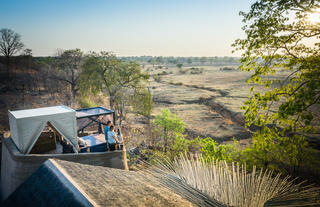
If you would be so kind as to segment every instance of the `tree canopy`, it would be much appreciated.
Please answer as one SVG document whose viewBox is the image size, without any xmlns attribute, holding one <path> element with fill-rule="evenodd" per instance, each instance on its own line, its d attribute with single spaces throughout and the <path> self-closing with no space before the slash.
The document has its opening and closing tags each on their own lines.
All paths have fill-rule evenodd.
<svg viewBox="0 0 320 207">
<path fill-rule="evenodd" d="M 9 62 L 10 57 L 20 51 L 24 46 L 24 45 L 21 40 L 21 36 L 10 29 L 5 28 L 0 30 L 0 54 L 2 54 L 6 57 L 8 62 Z"/>
<path fill-rule="evenodd" d="M 72 103 L 74 103 L 75 102 L 76 96 L 80 88 L 79 85 L 80 76 L 84 59 L 84 56 L 83 52 L 79 49 L 70 49 L 68 50 L 63 50 L 59 52 L 57 57 L 53 60 L 53 64 L 58 70 L 56 75 L 52 75 L 50 78 L 58 80 L 67 83 L 70 87 L 72 98 Z"/>
<path fill-rule="evenodd" d="M 263 128 L 255 134 L 253 146 L 257 147 L 259 153 L 264 151 L 270 155 L 270 150 L 275 150 L 279 156 L 295 166 L 300 165 L 302 161 L 302 155 L 307 144 L 305 140 L 306 135 L 311 133 L 319 134 L 319 121 L 314 118 L 319 115 L 320 93 L 320 46 L 319 42 L 320 34 L 320 21 L 311 21 L 310 15 L 319 11 L 320 1 L 276 0 L 259 0 L 252 5 L 248 13 L 240 12 L 245 25 L 243 29 L 246 35 L 245 39 L 237 39 L 233 45 L 236 51 L 242 51 L 241 64 L 240 69 L 252 72 L 251 78 L 247 81 L 252 85 L 252 93 L 244 107 L 247 125 L 255 124 Z M 255 88 L 260 85 L 265 89 Z M 280 158 L 274 156 L 273 160 L 278 159 Z M 269 164 L 269 158 L 265 164 Z"/>
<path fill-rule="evenodd" d="M 93 52 L 89 54 L 83 66 L 83 70 L 81 80 L 83 91 L 90 91 L 94 93 L 102 91 L 109 96 L 110 109 L 118 111 L 117 112 L 120 118 L 124 118 L 124 114 L 129 105 L 140 106 L 146 106 L 143 104 L 138 104 L 136 98 L 141 97 L 142 102 L 144 102 L 143 97 L 150 99 L 150 96 L 140 94 L 146 94 L 145 87 L 145 83 L 148 79 L 149 75 L 142 72 L 138 63 L 133 61 L 126 62 L 119 59 L 112 53 L 101 51 L 103 52 L 97 53 Z M 135 104 L 131 104 L 133 100 Z"/>
<path fill-rule="evenodd" d="M 179 118 L 168 109 L 163 109 L 160 114 L 155 117 L 154 122 L 155 125 L 160 134 L 160 135 L 164 142 L 163 146 L 164 150 L 164 152 L 167 152 L 168 148 L 174 146 L 175 141 L 180 139 L 178 138 L 184 138 L 183 134 L 185 130 L 185 123 Z"/>
</svg>

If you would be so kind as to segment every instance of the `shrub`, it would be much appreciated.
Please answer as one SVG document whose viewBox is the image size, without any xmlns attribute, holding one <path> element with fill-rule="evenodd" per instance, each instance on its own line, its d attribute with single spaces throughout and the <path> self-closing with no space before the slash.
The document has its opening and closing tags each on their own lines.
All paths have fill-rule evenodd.
<svg viewBox="0 0 320 207">
<path fill-rule="evenodd" d="M 223 160 L 228 161 L 232 161 L 236 158 L 238 154 L 238 150 L 237 148 L 238 142 L 234 140 L 234 144 L 219 144 L 214 140 L 212 138 L 208 137 L 208 138 L 203 139 L 200 141 L 202 146 L 200 150 L 203 156 L 206 160 L 211 160 L 213 159 L 218 161 Z"/>
<path fill-rule="evenodd" d="M 154 75 L 153 77 L 156 82 L 160 82 L 161 80 L 161 76 L 157 75 Z"/>
<path fill-rule="evenodd" d="M 190 68 L 190 70 L 191 72 L 189 73 L 194 74 L 199 74 L 203 73 L 204 69 L 205 68 L 201 68 L 194 67 Z"/>
<path fill-rule="evenodd" d="M 224 67 L 220 68 L 220 71 L 235 71 L 236 69 L 232 67 Z"/>
<path fill-rule="evenodd" d="M 97 106 L 97 104 L 88 97 L 86 96 L 81 96 L 80 98 L 79 96 L 78 102 L 81 108 L 88 108 Z"/>
<path fill-rule="evenodd" d="M 166 71 L 162 71 L 161 73 L 158 73 L 158 75 L 166 75 L 170 74 Z"/>
<path fill-rule="evenodd" d="M 171 84 L 176 85 L 180 85 L 180 86 L 184 84 L 181 82 L 173 83 L 175 82 L 170 82 Z"/>
<path fill-rule="evenodd" d="M 189 71 L 187 70 L 185 70 L 181 69 L 179 71 L 180 74 L 185 74 Z"/>
</svg>

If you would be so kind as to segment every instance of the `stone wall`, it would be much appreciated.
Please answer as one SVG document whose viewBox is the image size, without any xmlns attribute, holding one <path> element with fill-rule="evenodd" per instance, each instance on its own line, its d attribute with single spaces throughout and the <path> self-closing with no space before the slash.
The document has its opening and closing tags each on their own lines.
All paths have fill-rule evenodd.
<svg viewBox="0 0 320 207">
<path fill-rule="evenodd" d="M 3 200 L 7 198 L 20 185 L 36 170 L 47 160 L 51 158 L 69 161 L 78 163 L 91 165 L 108 167 L 121 169 L 125 169 L 126 163 L 125 151 L 102 152 L 94 153 L 65 154 L 21 154 L 16 147 L 11 138 L 2 139 L 2 150 L 1 173 L 1 199 Z"/>
</svg>

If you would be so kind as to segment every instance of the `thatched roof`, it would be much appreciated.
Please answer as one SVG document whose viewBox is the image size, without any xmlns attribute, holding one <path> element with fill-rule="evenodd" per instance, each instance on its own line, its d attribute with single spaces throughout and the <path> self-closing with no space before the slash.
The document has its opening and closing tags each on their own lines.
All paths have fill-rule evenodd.
<svg viewBox="0 0 320 207">
<path fill-rule="evenodd" d="M 184 199 L 180 196 L 164 187 L 154 179 L 139 172 L 127 171 L 118 169 L 95 166 L 79 164 L 70 162 L 57 160 L 57 162 L 88 195 L 90 197 L 99 205 L 106 206 L 173 206 L 194 206 L 190 202 Z"/>
<path fill-rule="evenodd" d="M 186 206 L 196 206 L 184 198 L 160 184 L 156 179 L 142 173 L 103 167 L 80 164 L 66 161 L 56 160 L 51 159 L 46 162 L 23 184 L 6 200 L 7 204 L 15 205 L 18 204 L 40 206 L 36 204 L 44 203 L 49 207 L 48 202 L 52 202 L 57 206 L 69 206 L 71 203 L 74 206 Z"/>
</svg>

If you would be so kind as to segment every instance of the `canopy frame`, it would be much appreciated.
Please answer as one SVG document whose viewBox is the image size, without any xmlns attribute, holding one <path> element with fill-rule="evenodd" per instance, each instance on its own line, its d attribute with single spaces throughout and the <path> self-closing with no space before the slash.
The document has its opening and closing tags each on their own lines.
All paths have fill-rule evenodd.
<svg viewBox="0 0 320 207">
<path fill-rule="evenodd" d="M 106 125 L 106 123 L 99 120 L 98 121 L 99 117 L 102 117 L 106 115 L 112 115 L 114 124 L 116 123 L 116 119 L 115 112 L 112 110 L 100 106 L 98 107 L 93 107 L 80 109 L 76 110 L 76 120 L 87 119 L 91 121 L 87 123 L 83 126 L 80 126 L 77 130 L 78 134 L 81 130 L 82 131 L 87 127 L 94 123 L 98 123 L 98 133 L 102 133 L 101 125 Z M 93 110 L 97 110 L 100 112 L 90 114 L 90 110 L 91 112 Z M 80 114 L 82 113 L 87 113 L 85 114 Z"/>
</svg>

